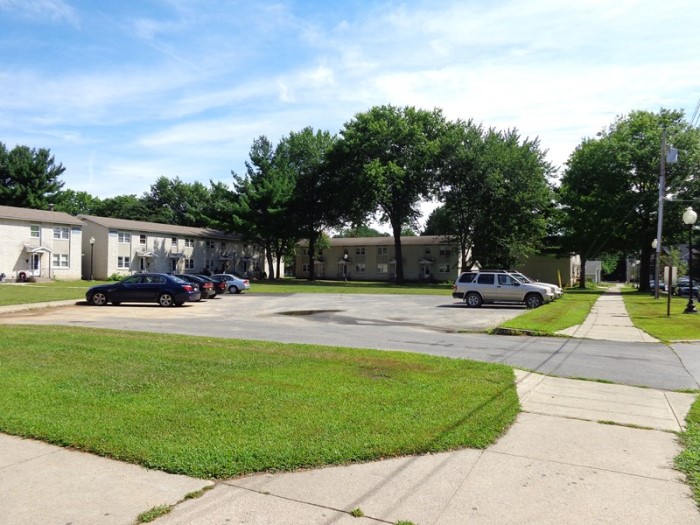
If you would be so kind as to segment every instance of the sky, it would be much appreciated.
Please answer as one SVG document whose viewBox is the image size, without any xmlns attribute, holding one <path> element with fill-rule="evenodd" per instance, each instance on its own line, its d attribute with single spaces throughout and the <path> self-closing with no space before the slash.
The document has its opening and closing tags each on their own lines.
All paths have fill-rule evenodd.
<svg viewBox="0 0 700 525">
<path fill-rule="evenodd" d="M 473 120 L 487 128 L 517 129 L 523 138 L 538 139 L 551 164 L 561 167 L 583 138 L 590 137 L 632 110 L 681 109 L 689 121 L 700 101 L 700 3 L 696 0 L 541 0 L 347 1 L 123 0 L 0 0 L 0 140 L 9 150 L 17 145 L 48 149 L 66 169 L 61 178 L 66 188 L 103 198 L 126 194 L 143 195 L 160 176 L 187 182 L 232 181 L 232 171 L 242 175 L 252 142 L 263 134 L 276 144 L 283 136 L 308 126 L 337 133 L 357 114 L 383 104 L 441 110 L 449 120 Z"/>
</svg>

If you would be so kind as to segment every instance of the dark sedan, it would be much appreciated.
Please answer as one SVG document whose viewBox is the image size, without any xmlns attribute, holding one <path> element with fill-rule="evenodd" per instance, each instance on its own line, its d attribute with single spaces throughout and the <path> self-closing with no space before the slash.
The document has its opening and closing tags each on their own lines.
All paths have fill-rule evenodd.
<svg viewBox="0 0 700 525">
<path fill-rule="evenodd" d="M 210 279 L 204 276 L 192 274 L 172 274 L 174 276 L 198 286 L 202 294 L 202 298 L 209 299 L 217 295 L 217 293 L 214 287 L 214 282 Z"/>
<path fill-rule="evenodd" d="M 156 273 L 146 273 L 129 276 L 118 282 L 91 287 L 86 293 L 86 298 L 89 303 L 102 307 L 108 303 L 118 305 L 123 302 L 155 302 L 165 307 L 175 305 L 180 306 L 188 301 L 198 301 L 201 297 L 201 293 L 190 283 L 171 275 Z"/>
</svg>

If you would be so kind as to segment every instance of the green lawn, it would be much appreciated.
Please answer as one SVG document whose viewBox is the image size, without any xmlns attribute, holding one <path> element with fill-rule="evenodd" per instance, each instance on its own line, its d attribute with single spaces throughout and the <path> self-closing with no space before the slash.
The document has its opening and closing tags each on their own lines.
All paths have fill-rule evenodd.
<svg viewBox="0 0 700 525">
<path fill-rule="evenodd" d="M 30 304 L 49 301 L 76 300 L 84 299 L 86 290 L 91 286 L 104 283 L 97 281 L 52 281 L 47 283 L 4 284 L 0 284 L 0 306 L 23 304 Z"/>
<path fill-rule="evenodd" d="M 684 449 L 675 459 L 675 464 L 677 468 L 686 474 L 688 482 L 692 489 L 697 504 L 700 506 L 700 400 L 697 400 L 693 405 L 686 419 L 687 430 L 680 434 L 680 441 Z"/>
<path fill-rule="evenodd" d="M 670 316 L 667 316 L 668 296 L 662 294 L 659 299 L 655 299 L 650 293 L 640 293 L 635 289 L 627 288 L 622 290 L 626 308 L 635 326 L 663 342 L 691 340 L 700 340 L 700 314 L 684 314 L 683 312 L 688 302 L 688 298 L 671 296 L 671 305 Z M 700 305 L 696 305 L 700 311 Z"/>
<path fill-rule="evenodd" d="M 529 311 L 500 325 L 499 328 L 505 328 L 530 331 L 540 334 L 553 334 L 560 330 L 582 323 L 588 314 L 593 304 L 605 290 L 601 288 L 566 289 L 563 297 L 540 307 Z"/>
<path fill-rule="evenodd" d="M 0 431 L 72 447 L 166 471 L 206 478 L 220 478 L 252 472 L 285 470 L 466 447 L 487 447 L 510 426 L 519 409 L 512 370 L 506 366 L 404 353 L 246 341 L 62 327 L 34 326 L 32 330 L 0 325 Z"/>
</svg>

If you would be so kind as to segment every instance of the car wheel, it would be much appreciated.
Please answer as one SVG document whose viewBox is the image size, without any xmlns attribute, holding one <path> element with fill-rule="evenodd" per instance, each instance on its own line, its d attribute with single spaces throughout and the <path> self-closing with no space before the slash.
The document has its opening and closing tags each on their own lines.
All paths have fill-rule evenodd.
<svg viewBox="0 0 700 525">
<path fill-rule="evenodd" d="M 483 301 L 479 293 L 471 292 L 466 295 L 465 302 L 468 307 L 472 307 L 474 308 L 481 307 Z"/>
<path fill-rule="evenodd" d="M 540 295 L 533 293 L 526 296 L 525 301 L 527 308 L 538 308 L 543 304 L 543 300 Z"/>
<path fill-rule="evenodd" d="M 173 306 L 174 302 L 173 296 L 167 293 L 163 293 L 165 294 L 161 294 L 158 301 L 161 306 L 168 307 Z"/>
<path fill-rule="evenodd" d="M 229 293 L 234 294 L 240 293 L 239 292 L 239 290 L 237 286 L 233 285 L 231 285 L 228 289 Z"/>
<path fill-rule="evenodd" d="M 97 306 L 105 306 L 108 302 L 106 294 L 105 294 L 101 292 L 98 292 L 94 293 L 91 299 L 92 303 Z"/>
</svg>

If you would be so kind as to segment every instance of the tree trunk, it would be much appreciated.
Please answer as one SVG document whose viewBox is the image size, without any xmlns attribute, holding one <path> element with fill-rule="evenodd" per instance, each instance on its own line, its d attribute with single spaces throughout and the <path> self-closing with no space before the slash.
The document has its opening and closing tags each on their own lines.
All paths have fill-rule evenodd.
<svg viewBox="0 0 700 525">
<path fill-rule="evenodd" d="M 586 286 L 586 262 L 587 262 L 586 258 L 582 255 L 581 256 L 581 264 L 580 269 L 579 284 L 579 288 L 584 289 Z"/>
<path fill-rule="evenodd" d="M 309 270 L 309 274 L 308 281 L 315 281 L 315 263 L 314 259 L 316 240 L 316 236 L 311 235 L 313 236 L 309 236 L 309 243 L 308 247 L 309 257 L 309 263 L 310 265 Z"/>
<path fill-rule="evenodd" d="M 265 250 L 265 255 L 267 260 L 269 272 L 268 278 L 273 281 L 275 277 L 275 272 L 273 256 L 272 250 L 269 248 Z"/>
<path fill-rule="evenodd" d="M 396 261 L 396 282 L 400 284 L 404 283 L 403 261 L 402 258 L 401 233 L 401 226 L 399 223 L 398 226 L 392 223 L 392 228 L 394 236 L 395 251 Z"/>
</svg>

